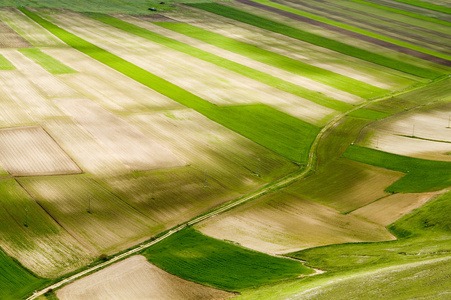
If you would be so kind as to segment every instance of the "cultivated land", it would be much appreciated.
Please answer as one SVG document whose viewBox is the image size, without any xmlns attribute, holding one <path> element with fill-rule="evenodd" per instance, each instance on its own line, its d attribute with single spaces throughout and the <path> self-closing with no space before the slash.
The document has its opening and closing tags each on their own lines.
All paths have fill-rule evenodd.
<svg viewBox="0 0 451 300">
<path fill-rule="evenodd" d="M 449 226 L 451 151 L 449 134 L 450 96 L 450 22 L 448 8 L 443 1 L 391 0 L 326 0 L 321 2 L 278 0 L 237 1 L 178 5 L 119 0 L 114 3 L 79 1 L 62 5 L 53 1 L 21 2 L 22 8 L 0 7 L 0 149 L 0 249 L 0 298 L 85 299 L 123 297 L 170 299 L 224 299 L 237 296 L 246 299 L 260 299 L 353 297 L 374 298 L 376 290 L 390 296 L 446 298 L 449 293 Z M 153 15 L 147 8 L 154 5 L 160 11 Z M 0 5 L 18 5 L 0 0 Z"/>
</svg>

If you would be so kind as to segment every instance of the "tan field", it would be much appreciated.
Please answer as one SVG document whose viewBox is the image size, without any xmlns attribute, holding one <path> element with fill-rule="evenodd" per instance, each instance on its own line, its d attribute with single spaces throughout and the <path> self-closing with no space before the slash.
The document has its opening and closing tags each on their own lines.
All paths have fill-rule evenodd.
<svg viewBox="0 0 451 300">
<path fill-rule="evenodd" d="M 420 207 L 437 196 L 441 193 L 421 193 L 419 194 L 397 194 L 386 197 L 354 211 L 350 215 L 356 216 L 365 218 L 373 222 L 386 226 L 391 224 L 403 216 L 409 213 L 413 210 Z"/>
<path fill-rule="evenodd" d="M 29 42 L 28 42 L 8 26 L 1 21 L 0 22 L 0 48 L 26 48 L 31 46 Z"/>
<path fill-rule="evenodd" d="M 363 101 L 362 99 L 356 96 L 320 83 L 304 77 L 284 71 L 278 68 L 255 61 L 248 58 L 195 39 L 164 28 L 133 16 L 125 15 L 120 15 L 115 17 L 117 17 L 127 22 L 131 23 L 148 30 L 168 37 L 216 55 L 238 63 L 282 79 L 284 80 L 306 88 L 320 92 L 333 98 L 344 102 L 356 104 Z"/>
<path fill-rule="evenodd" d="M 261 103 L 276 107 L 280 110 L 314 124 L 323 124 L 325 118 L 331 117 L 335 111 L 294 95 L 274 88 L 191 56 L 168 48 L 137 36 L 129 34 L 97 21 L 77 14 L 64 12 L 58 15 L 52 15 L 58 25 L 116 55 L 131 62 L 136 65 L 185 89 L 215 104 L 222 105 Z M 89 30 L 90 27 L 79 27 L 80 21 L 86 26 L 92 26 L 95 30 Z"/>
<path fill-rule="evenodd" d="M 281 35 L 272 33 L 263 29 L 226 18 L 215 14 L 189 7 L 183 6 L 183 9 L 173 12 L 165 12 L 166 15 L 176 20 L 194 25 L 202 28 L 273 52 L 278 53 L 327 70 L 385 89 L 399 89 L 407 85 L 411 84 L 413 80 L 418 80 L 413 76 L 409 76 L 404 73 L 394 71 L 384 72 L 380 66 L 376 67 L 371 64 L 355 58 L 337 53 L 333 51 Z"/>
<path fill-rule="evenodd" d="M 281 192 L 266 196 L 209 220 L 203 222 L 196 226 L 204 234 L 220 239 L 230 240 L 238 243 L 245 247 L 268 253 L 287 253 L 307 248 L 339 243 L 389 240 L 394 238 L 383 226 L 372 223 L 350 215 L 344 215 L 329 207 L 285 193 Z"/>
<path fill-rule="evenodd" d="M 143 170 L 181 166 L 185 164 L 182 160 L 176 157 L 169 149 L 162 146 L 153 140 L 148 138 L 138 129 L 134 127 L 115 115 L 105 110 L 88 99 L 72 99 L 67 98 L 63 99 L 58 99 L 57 104 L 65 113 L 73 118 L 84 129 L 94 136 L 97 141 L 110 151 L 121 161 L 132 170 Z"/>
<path fill-rule="evenodd" d="M 396 154 L 410 156 L 418 158 L 434 160 L 451 161 L 451 156 L 447 153 L 451 153 L 451 128 L 446 128 L 450 125 L 451 108 L 451 104 L 441 104 L 441 105 L 412 110 L 377 122 L 372 124 L 363 130 L 356 142 L 361 145 Z"/>
<path fill-rule="evenodd" d="M 24 56 L 23 54 L 16 50 L 2 50 L 0 53 L 16 66 L 16 67 L 21 74 L 17 74 L 17 82 L 28 82 L 46 98 L 65 97 L 73 97 L 81 95 L 63 83 L 62 81 L 45 70 L 39 65 L 35 63 L 30 59 Z M 27 97 L 22 97 L 21 101 L 28 101 L 27 106 L 31 100 L 27 100 Z M 47 102 L 41 99 L 37 100 L 35 105 L 42 101 L 42 104 Z M 18 88 L 13 90 L 19 90 Z"/>
<path fill-rule="evenodd" d="M 198 284 L 181 279 L 164 271 L 149 263 L 144 256 L 137 255 L 108 267 L 94 274 L 81 279 L 64 287 L 56 292 L 58 299 L 63 300 L 71 300 L 84 299 L 97 300 L 112 299 L 161 300 L 174 300 L 178 299 L 189 300 L 218 300 L 232 298 L 234 294 Z"/>
<path fill-rule="evenodd" d="M 41 127 L 24 127 L 22 128 L 13 128 L 0 130 L 0 159 L 3 166 L 12 176 L 20 176 L 70 174 L 81 173 L 80 169 L 72 160 Z"/>
<path fill-rule="evenodd" d="M 67 47 L 67 45 L 65 44 L 38 24 L 27 17 L 23 13 L 18 10 L 14 8 L 8 7 L 0 7 L 0 19 L 13 29 L 29 42 L 37 47 L 43 47 L 60 46 Z"/>
</svg>

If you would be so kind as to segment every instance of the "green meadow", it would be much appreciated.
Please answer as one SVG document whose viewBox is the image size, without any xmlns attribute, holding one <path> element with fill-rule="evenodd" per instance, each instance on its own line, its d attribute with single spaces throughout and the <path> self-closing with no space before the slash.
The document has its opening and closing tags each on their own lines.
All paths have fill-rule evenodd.
<svg viewBox="0 0 451 300">
<path fill-rule="evenodd" d="M 298 277 L 303 274 L 310 274 L 314 271 L 306 267 L 299 261 L 272 256 L 244 248 L 240 246 L 203 235 L 191 228 L 187 228 L 156 244 L 142 253 L 150 262 L 172 274 L 206 285 L 216 287 L 230 291 L 237 291 L 254 286 L 258 286 L 285 279 Z"/>
</svg>

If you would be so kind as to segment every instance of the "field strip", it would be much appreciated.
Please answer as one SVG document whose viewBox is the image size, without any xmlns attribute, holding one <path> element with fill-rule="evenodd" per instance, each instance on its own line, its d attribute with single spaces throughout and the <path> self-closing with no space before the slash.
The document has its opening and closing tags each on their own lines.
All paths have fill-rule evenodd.
<svg viewBox="0 0 451 300">
<path fill-rule="evenodd" d="M 417 19 L 423 20 L 429 22 L 451 27 L 451 22 L 449 22 L 431 17 L 418 14 L 417 13 L 409 12 L 403 10 L 385 6 L 367 1 L 359 0 L 348 0 L 350 1 L 364 5 L 395 13 L 400 14 Z"/>
<path fill-rule="evenodd" d="M 261 17 L 241 11 L 231 7 L 214 3 L 206 4 L 187 4 L 187 5 L 239 21 L 274 32 L 278 33 L 319 46 L 344 54 L 370 62 L 406 73 L 424 78 L 433 79 L 443 75 L 443 73 L 438 72 L 410 64 L 400 60 L 395 59 L 350 45 L 343 43 L 339 41 L 324 37 L 298 29 Z"/>
<path fill-rule="evenodd" d="M 10 27 L 7 25 L 0 19 L 0 48 L 25 48 L 32 47 L 32 45 L 26 40 L 18 34 Z"/>
<path fill-rule="evenodd" d="M 346 113 L 338 115 L 325 126 L 317 135 L 309 151 L 309 158 L 306 167 L 303 171 L 293 173 L 279 180 L 273 182 L 260 189 L 240 198 L 233 200 L 191 220 L 181 225 L 175 227 L 163 235 L 152 240 L 144 243 L 132 249 L 113 257 L 107 261 L 98 265 L 79 272 L 43 289 L 32 294 L 25 300 L 31 300 L 43 295 L 51 289 L 53 290 L 80 278 L 84 276 L 100 270 L 112 264 L 139 252 L 165 239 L 173 234 L 182 230 L 188 226 L 195 224 L 224 212 L 244 203 L 259 197 L 268 193 L 276 191 L 300 179 L 311 172 L 316 164 L 316 151 L 320 140 L 326 132 L 340 120 L 348 114 Z M 361 104 L 353 110 L 361 109 L 370 103 L 386 100 L 393 96 L 390 95 L 376 99 L 368 103 Z M 412 91 L 412 89 L 399 92 L 394 96 L 398 96 Z M 419 89 L 429 84 L 424 84 L 415 88 Z"/>
<path fill-rule="evenodd" d="M 0 70 L 13 70 L 17 68 L 8 60 L 1 54 L 0 55 Z"/>
<path fill-rule="evenodd" d="M 346 92 L 362 97 L 369 97 L 374 96 L 374 93 L 381 94 L 387 91 L 357 80 L 330 71 L 266 50 L 257 47 L 240 41 L 217 34 L 189 24 L 177 23 L 153 23 L 160 26 L 202 41 L 260 62 L 298 75 L 303 76 Z"/>
<path fill-rule="evenodd" d="M 419 58 L 447 66 L 451 66 L 451 56 L 405 42 L 400 41 L 395 39 L 345 24 L 331 20 L 295 9 L 282 5 L 265 0 L 235 0 L 241 3 L 276 13 L 289 18 L 310 24 L 346 35 L 368 42 L 393 50 Z"/>
<path fill-rule="evenodd" d="M 348 109 L 350 108 L 341 102 L 334 99 L 332 95 L 326 96 L 317 93 L 322 92 L 328 87 L 328 83 L 323 83 L 325 87 L 318 83 L 308 75 L 306 76 L 304 69 L 296 67 L 296 69 L 301 71 L 292 72 L 287 74 L 293 75 L 293 73 L 300 76 L 306 82 L 293 83 L 286 79 L 280 78 L 276 75 L 266 73 L 263 67 L 258 70 L 240 63 L 227 59 L 176 40 L 153 32 L 128 22 L 123 21 L 119 19 L 104 15 L 105 16 L 95 16 L 93 18 L 107 24 L 171 48 L 227 69 L 284 91 L 306 99 L 318 104 L 338 110 Z M 343 102 L 359 102 L 361 99 L 353 97 L 352 93 L 348 92 L 342 97 Z M 277 56 L 277 54 L 271 52 L 271 56 Z M 155 23 L 163 27 L 165 26 L 159 23 Z M 280 66 L 273 66 L 279 69 Z M 269 62 L 274 61 L 274 57 Z M 308 88 L 303 87 L 307 84 Z M 293 62 L 296 61 L 289 59 Z"/>
<path fill-rule="evenodd" d="M 444 6 L 435 4 L 428 2 L 416 0 L 393 0 L 395 1 L 406 4 L 423 8 L 440 12 L 447 14 L 451 14 L 451 8 L 449 7 Z"/>
</svg>

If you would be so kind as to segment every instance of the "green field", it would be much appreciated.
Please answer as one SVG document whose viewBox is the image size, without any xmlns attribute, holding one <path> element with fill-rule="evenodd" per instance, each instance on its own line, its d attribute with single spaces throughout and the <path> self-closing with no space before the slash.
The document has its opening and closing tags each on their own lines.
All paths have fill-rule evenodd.
<svg viewBox="0 0 451 300">
<path fill-rule="evenodd" d="M 0 70 L 12 70 L 16 69 L 14 65 L 8 60 L 4 57 L 5 56 L 0 55 Z"/>
<path fill-rule="evenodd" d="M 310 65 L 288 57 L 241 42 L 203 29 L 192 25 L 180 23 L 168 23 L 154 23 L 160 26 L 186 35 L 221 48 L 247 57 L 252 59 L 287 71 L 298 75 L 303 76 L 344 91 L 366 98 L 374 97 L 374 95 L 387 93 L 388 91 L 370 85 L 336 73 Z"/>
<path fill-rule="evenodd" d="M 44 53 L 38 48 L 24 48 L 19 50 L 20 52 L 35 62 L 40 65 L 49 72 L 56 75 L 61 74 L 65 74 L 77 72 L 69 67 L 52 57 Z"/>
<path fill-rule="evenodd" d="M 395 1 L 411 5 L 416 6 L 423 8 L 448 14 L 451 14 L 451 8 L 449 7 L 444 6 L 424 1 L 414 0 L 393 0 Z"/>
<path fill-rule="evenodd" d="M 438 191 L 451 185 L 451 162 L 426 160 L 398 155 L 368 148 L 355 145 L 350 145 L 344 153 L 343 156 L 349 159 L 379 167 L 401 172 L 408 174 L 385 190 L 391 192 L 416 193 L 421 192 Z"/>
<path fill-rule="evenodd" d="M 264 105 L 258 105 L 227 107 L 218 107 L 187 91 L 155 75 L 72 34 L 45 20 L 33 13 L 25 9 L 20 10 L 74 48 L 107 65 L 129 77 L 182 104 L 195 110 L 216 122 L 239 133 L 265 147 L 295 162 L 304 162 L 307 158 L 310 147 L 320 128 Z"/>
<path fill-rule="evenodd" d="M 89 16 L 104 23 L 163 45 L 192 56 L 214 64 L 240 74 L 274 87 L 286 92 L 299 96 L 324 106 L 341 111 L 345 111 L 351 109 L 351 105 L 341 102 L 320 93 L 316 92 L 262 72 L 231 61 L 194 47 L 177 41 L 173 39 L 149 31 L 137 26 L 107 15 L 89 14 Z M 336 78 L 330 74 L 344 78 L 344 76 L 340 76 L 331 72 L 303 64 L 305 68 L 295 68 L 298 74 L 304 76 L 311 76 L 312 70 L 308 70 L 314 68 L 317 73 L 328 73 L 329 77 Z M 268 58 L 272 58 L 267 62 L 274 66 L 275 57 L 269 57 L 272 55 L 276 56 L 277 54 L 267 51 Z M 154 23 L 166 28 L 166 23 Z M 244 55 L 237 47 L 234 52 Z M 331 85 L 335 85 L 333 80 L 330 80 Z M 354 84 L 360 84 L 359 82 L 353 81 Z M 285 60 L 291 60 L 288 58 L 284 57 Z M 298 64 L 302 63 L 292 60 Z M 352 81 L 349 77 L 347 80 Z"/>
<path fill-rule="evenodd" d="M 272 256 L 243 248 L 234 244 L 207 237 L 192 229 L 185 229 L 158 243 L 142 253 L 150 262 L 172 274 L 203 284 L 216 287 L 230 291 L 235 291 L 298 276 L 302 274 L 309 274 L 314 271 L 305 267 L 301 262 Z"/>
<path fill-rule="evenodd" d="M 17 262 L 5 254 L 3 250 L 0 249 L 0 294 L 2 299 L 7 300 L 15 300 L 24 298 L 30 294 L 30 292 L 44 286 L 49 283 L 49 280 L 39 278 L 31 273 Z"/>
<path fill-rule="evenodd" d="M 294 28 L 286 25 L 250 14 L 233 8 L 214 3 L 212 4 L 191 4 L 191 6 L 202 9 L 226 17 L 278 33 L 338 52 L 380 65 L 424 78 L 433 79 L 442 75 L 441 73 L 406 63 L 402 61 L 393 59 L 337 41 Z"/>
</svg>

